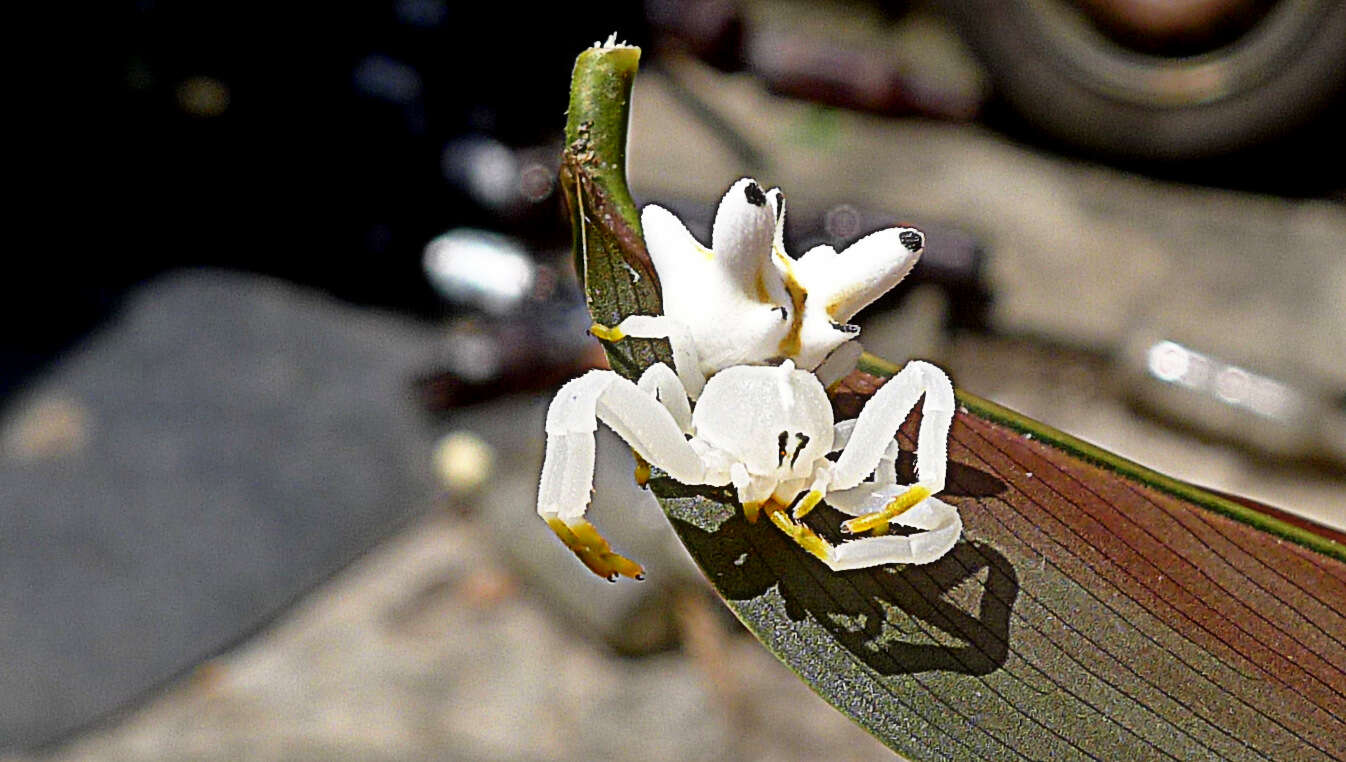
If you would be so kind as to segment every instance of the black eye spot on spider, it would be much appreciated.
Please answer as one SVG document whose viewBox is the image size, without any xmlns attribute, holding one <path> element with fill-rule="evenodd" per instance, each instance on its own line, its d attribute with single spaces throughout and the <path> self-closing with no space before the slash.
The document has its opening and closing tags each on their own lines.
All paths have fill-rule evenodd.
<svg viewBox="0 0 1346 762">
<path fill-rule="evenodd" d="M 782 430 L 778 437 L 778 466 L 782 465 L 788 453 L 786 446 L 788 439 L 788 432 Z"/>
<path fill-rule="evenodd" d="M 904 230 L 899 235 L 900 242 L 910 251 L 914 252 L 922 248 L 924 241 L 924 237 L 920 232 L 913 230 Z"/>
<path fill-rule="evenodd" d="M 755 182 L 750 182 L 745 188 L 745 195 L 748 202 L 755 206 L 763 206 L 766 202 L 766 197 L 760 186 Z"/>
<path fill-rule="evenodd" d="M 831 322 L 830 325 L 836 330 L 845 333 L 852 334 L 860 332 L 860 326 L 853 324 L 844 324 L 835 322 Z"/>
<path fill-rule="evenodd" d="M 785 199 L 782 193 L 777 193 L 776 215 L 777 221 L 783 216 L 785 208 Z"/>
<path fill-rule="evenodd" d="M 790 465 L 793 468 L 803 449 L 808 443 L 810 441 L 810 437 L 802 433 L 797 433 L 796 436 L 798 443 L 791 458 Z"/>
<path fill-rule="evenodd" d="M 788 320 L 788 312 L 786 307 L 782 306 L 777 306 L 772 308 L 773 311 L 779 311 L 781 316 L 781 320 Z"/>
</svg>

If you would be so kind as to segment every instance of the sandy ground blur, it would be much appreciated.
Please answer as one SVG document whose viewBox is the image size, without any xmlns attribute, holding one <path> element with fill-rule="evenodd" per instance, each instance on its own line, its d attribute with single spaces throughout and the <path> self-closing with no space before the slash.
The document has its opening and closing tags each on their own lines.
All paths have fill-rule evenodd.
<svg viewBox="0 0 1346 762">
<path fill-rule="evenodd" d="M 683 650 L 627 659 L 576 633 L 494 556 L 486 535 L 472 522 L 440 514 L 424 521 L 373 552 L 250 644 L 202 666 L 193 676 L 125 718 L 60 750 L 53 759 L 229 760 L 310 759 L 406 760 L 681 759 L 874 759 L 888 756 L 880 745 L 826 705 L 752 640 L 732 633 L 707 596 L 690 590 L 679 615 L 690 635 Z"/>
</svg>

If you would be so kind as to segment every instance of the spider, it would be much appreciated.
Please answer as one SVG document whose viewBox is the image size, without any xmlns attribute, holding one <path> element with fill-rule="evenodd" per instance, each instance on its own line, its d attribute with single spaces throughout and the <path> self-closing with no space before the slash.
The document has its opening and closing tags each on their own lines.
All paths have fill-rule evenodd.
<svg viewBox="0 0 1346 762">
<path fill-rule="evenodd" d="M 821 246 L 791 260 L 780 243 L 785 201 L 777 188 L 765 193 L 756 182 L 745 178 L 732 186 L 719 207 L 712 235 L 713 251 L 700 246 L 669 212 L 649 205 L 642 214 L 649 249 L 663 287 L 666 315 L 628 317 L 614 329 L 595 325 L 594 334 L 611 342 L 630 336 L 671 339 L 675 367 L 654 363 L 635 384 L 611 371 L 594 370 L 565 384 L 551 403 L 546 420 L 547 442 L 537 504 L 539 514 L 591 571 L 614 582 L 620 576 L 643 579 L 642 566 L 618 554 L 584 517 L 593 483 L 595 429 L 601 419 L 631 446 L 646 474 L 651 463 L 682 484 L 733 487 L 750 523 L 764 511 L 776 527 L 834 571 L 894 563 L 930 563 L 945 554 L 960 537 L 962 524 L 955 508 L 933 496 L 945 487 L 948 433 L 954 412 L 954 395 L 947 375 L 929 363 L 913 360 L 879 390 L 854 420 L 835 423 L 823 380 L 847 374 L 858 355 L 857 328 L 842 322 L 890 288 L 912 267 L 925 239 L 912 228 L 880 230 L 839 253 Z M 924 404 L 917 440 L 915 485 L 895 483 L 896 431 L 923 396 Z M 841 525 L 846 534 L 876 534 L 833 545 L 799 521 L 825 498 L 830 505 L 854 517 Z M 920 530 L 908 536 L 886 535 L 893 522 Z"/>
</svg>

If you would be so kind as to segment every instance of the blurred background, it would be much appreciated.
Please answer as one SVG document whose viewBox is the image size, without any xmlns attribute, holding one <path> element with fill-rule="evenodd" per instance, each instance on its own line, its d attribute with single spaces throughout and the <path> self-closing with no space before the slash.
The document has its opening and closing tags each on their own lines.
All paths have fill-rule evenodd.
<svg viewBox="0 0 1346 762">
<path fill-rule="evenodd" d="M 689 562 L 651 499 L 632 484 L 629 450 L 602 435 L 594 520 L 651 572 L 646 583 L 609 585 L 590 576 L 533 515 L 545 405 L 559 382 L 601 362 L 573 275 L 555 181 L 571 63 L 579 50 L 612 32 L 644 49 L 630 135 L 630 181 L 639 200 L 673 207 L 703 241 L 723 189 L 746 174 L 789 195 L 788 249 L 847 242 L 900 220 L 926 230 L 929 248 L 912 277 L 861 316 L 865 347 L 894 361 L 921 356 L 949 369 L 957 385 L 1170 474 L 1346 528 L 1346 175 L 1340 145 L 1346 111 L 1346 4 L 1337 0 L 970 0 L 818 2 L 691 0 L 527 7 L 399 0 L 320 9 L 269 4 L 144 0 L 104 8 L 100 43 L 82 53 L 79 85 L 96 94 L 75 123 L 67 223 L 49 228 L 53 256 L 27 255 L 32 273 L 6 279 L 9 330 L 0 346 L 0 760 L 39 759 L 879 759 L 892 755 L 813 695 L 737 626 Z"/>
</svg>

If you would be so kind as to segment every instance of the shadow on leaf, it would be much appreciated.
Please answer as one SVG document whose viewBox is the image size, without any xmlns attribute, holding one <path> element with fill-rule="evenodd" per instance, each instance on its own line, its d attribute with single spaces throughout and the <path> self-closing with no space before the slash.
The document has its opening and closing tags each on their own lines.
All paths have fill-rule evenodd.
<svg viewBox="0 0 1346 762">
<path fill-rule="evenodd" d="M 960 497 L 983 498 L 1002 494 L 1007 488 L 1005 482 L 990 473 L 950 459 L 947 466 L 947 487 L 939 493 L 941 497 Z M 914 450 L 905 448 L 899 456 L 896 464 L 897 482 L 908 484 L 916 482 L 914 462 Z M 914 440 L 908 439 L 903 442 L 910 448 L 914 448 Z"/>
<path fill-rule="evenodd" d="M 709 575 L 720 593 L 740 606 L 771 605 L 770 591 L 775 587 L 783 601 L 787 618 L 795 622 L 810 620 L 825 629 L 837 644 L 880 675 L 912 674 L 937 670 L 983 676 L 1003 666 L 1007 657 L 1010 613 L 1019 592 L 1018 578 L 1008 559 L 984 542 L 961 542 L 942 559 L 924 566 L 884 567 L 833 573 L 763 520 L 749 525 L 735 503 L 721 490 L 688 488 L 663 480 L 655 488 L 684 543 Z M 952 481 L 963 487 L 962 493 L 993 494 L 1004 489 L 1003 482 L 967 466 L 957 466 L 961 472 Z M 838 512 L 824 507 L 810 515 L 810 525 L 834 541 L 841 540 Z"/>
</svg>

